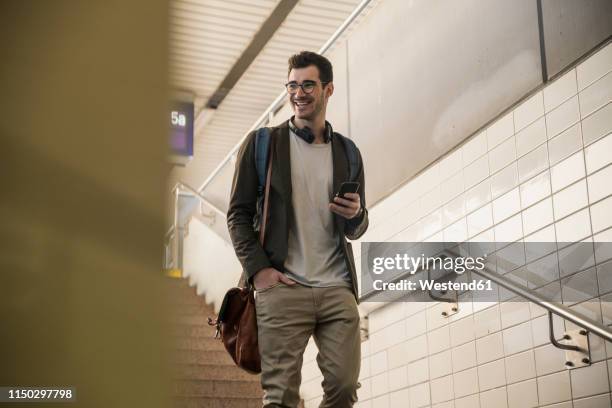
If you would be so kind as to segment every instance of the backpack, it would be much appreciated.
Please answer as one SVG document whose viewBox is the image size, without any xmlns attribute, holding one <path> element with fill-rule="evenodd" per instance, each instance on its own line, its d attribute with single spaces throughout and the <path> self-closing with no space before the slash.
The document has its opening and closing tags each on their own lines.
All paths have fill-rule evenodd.
<svg viewBox="0 0 612 408">
<path fill-rule="evenodd" d="M 268 156 L 270 140 L 271 138 L 269 128 L 265 127 L 257 129 L 255 140 L 255 162 L 258 178 L 258 191 L 259 195 L 263 194 L 263 190 L 265 185 L 266 175 L 266 167 Z M 334 137 L 339 137 L 343 143 L 349 164 L 349 181 L 353 181 L 357 178 L 359 169 L 359 157 L 356 145 L 352 140 L 334 131 Z"/>
</svg>

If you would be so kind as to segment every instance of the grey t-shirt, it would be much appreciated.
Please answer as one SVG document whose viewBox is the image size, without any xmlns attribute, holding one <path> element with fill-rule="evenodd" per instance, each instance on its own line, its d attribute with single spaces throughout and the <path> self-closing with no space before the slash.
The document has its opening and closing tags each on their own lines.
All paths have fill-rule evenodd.
<svg viewBox="0 0 612 408">
<path fill-rule="evenodd" d="M 288 255 L 284 265 L 286 275 L 297 282 L 310 286 L 322 287 L 337 286 L 351 287 L 351 279 L 346 266 L 339 237 L 335 232 L 335 225 L 333 215 L 328 205 L 333 193 L 333 164 L 331 142 L 322 144 L 308 143 L 291 131 L 289 132 L 290 143 L 292 198 L 294 217 L 290 221 L 288 239 Z"/>
</svg>

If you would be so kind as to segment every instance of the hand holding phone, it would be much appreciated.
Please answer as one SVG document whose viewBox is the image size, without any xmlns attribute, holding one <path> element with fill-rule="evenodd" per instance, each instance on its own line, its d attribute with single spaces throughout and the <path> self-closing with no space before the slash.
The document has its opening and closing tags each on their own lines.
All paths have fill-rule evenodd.
<svg viewBox="0 0 612 408">
<path fill-rule="evenodd" d="M 359 189 L 360 185 L 358 182 L 343 182 L 340 187 L 339 190 L 335 195 L 332 203 L 329 204 L 330 211 L 342 216 L 347 219 L 351 219 L 357 216 L 361 213 L 360 197 L 357 193 Z"/>
<path fill-rule="evenodd" d="M 339 197 L 344 198 L 346 193 L 357 193 L 361 184 L 358 182 L 343 182 L 340 187 L 339 190 L 335 195 L 335 197 Z"/>
</svg>

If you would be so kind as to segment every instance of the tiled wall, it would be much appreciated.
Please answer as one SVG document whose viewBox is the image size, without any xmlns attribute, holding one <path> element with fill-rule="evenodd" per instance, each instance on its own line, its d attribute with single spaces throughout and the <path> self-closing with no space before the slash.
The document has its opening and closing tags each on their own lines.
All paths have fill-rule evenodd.
<svg viewBox="0 0 612 408">
<path fill-rule="evenodd" d="M 608 45 L 527 99 L 383 201 L 371 209 L 371 226 L 363 241 L 450 241 L 543 242 L 612 241 L 612 43 Z M 461 303 L 459 313 L 447 319 L 440 317 L 440 305 L 435 303 L 391 303 L 369 314 L 370 338 L 363 343 L 358 407 L 387 408 L 445 407 L 520 408 L 540 406 L 563 408 L 609 407 L 612 378 L 612 345 L 591 335 L 592 366 L 569 371 L 564 368 L 564 354 L 549 344 L 547 317 L 542 309 L 525 302 L 489 303 L 471 302 L 468 293 Z M 590 273 L 599 295 L 571 306 L 582 313 L 605 324 L 612 324 L 612 262 L 595 252 L 596 267 L 574 275 Z M 304 356 L 302 392 L 307 407 L 316 407 L 321 399 L 321 375 L 315 360 L 317 349 L 311 341 Z M 556 331 L 560 333 L 572 325 L 556 318 Z"/>
</svg>

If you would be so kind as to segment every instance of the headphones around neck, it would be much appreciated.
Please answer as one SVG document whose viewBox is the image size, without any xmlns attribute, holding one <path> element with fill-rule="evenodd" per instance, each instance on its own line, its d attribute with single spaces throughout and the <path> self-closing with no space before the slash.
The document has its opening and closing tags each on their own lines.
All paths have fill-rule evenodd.
<svg viewBox="0 0 612 408">
<path fill-rule="evenodd" d="M 289 126 L 292 131 L 301 138 L 305 141 L 310 144 L 314 142 L 315 137 L 312 131 L 309 127 L 304 127 L 303 129 L 297 128 L 293 122 L 294 115 L 289 119 Z M 333 133 L 333 129 L 331 125 L 328 121 L 325 121 L 325 127 L 324 140 L 326 144 L 331 140 Z"/>
</svg>

